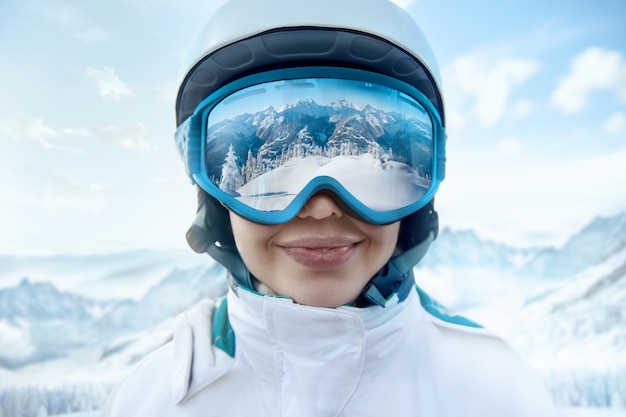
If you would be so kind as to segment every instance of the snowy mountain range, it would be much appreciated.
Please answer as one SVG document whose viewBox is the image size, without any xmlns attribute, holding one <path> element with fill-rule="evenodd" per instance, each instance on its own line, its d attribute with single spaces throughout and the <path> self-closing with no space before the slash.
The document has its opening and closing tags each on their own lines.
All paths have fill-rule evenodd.
<svg viewBox="0 0 626 417">
<path fill-rule="evenodd" d="M 602 397 L 626 400 L 626 392 L 622 382 L 626 377 L 626 213 L 608 218 L 598 218 L 573 236 L 560 248 L 518 248 L 483 239 L 471 231 L 442 230 L 428 255 L 415 270 L 418 284 L 443 304 L 495 330 L 514 346 L 532 365 L 544 372 L 553 392 L 563 404 L 573 405 L 582 398 L 597 398 L 599 379 L 605 390 L 620 387 L 617 393 Z M 59 376 L 120 375 L 139 359 L 169 339 L 172 317 L 205 297 L 217 297 L 226 291 L 225 271 L 207 257 L 182 253 L 140 251 L 95 257 L 24 258 L 0 256 L 0 378 L 2 385 L 46 379 L 56 380 Z M 159 266 L 141 270 L 141 265 L 150 266 L 155 259 L 161 259 Z M 137 272 L 138 281 L 131 280 L 131 270 Z"/>
<path fill-rule="evenodd" d="M 406 119 L 399 113 L 383 111 L 368 105 L 361 109 L 348 101 L 340 100 L 327 105 L 321 105 L 310 99 L 303 99 L 277 110 L 271 107 L 253 114 L 244 114 L 231 119 L 224 120 L 210 127 L 207 133 L 207 160 L 223 162 L 231 146 L 239 161 L 240 168 L 253 162 L 262 161 L 265 169 L 277 167 L 276 163 L 282 159 L 285 152 L 294 151 L 289 148 L 292 143 L 297 143 L 303 156 L 309 155 L 322 149 L 334 149 L 339 151 L 345 143 L 350 143 L 350 148 L 359 155 L 370 152 L 375 148 L 377 153 L 384 153 L 391 149 L 395 158 L 404 161 L 415 159 L 418 152 L 411 153 L 408 144 L 418 141 L 422 149 L 421 155 L 423 162 L 413 161 L 414 166 L 421 166 L 423 170 L 427 170 L 432 157 L 430 127 L 416 118 Z M 219 179 L 222 173 L 222 164 L 214 164 L 208 167 L 208 177 Z"/>
<path fill-rule="evenodd" d="M 152 250 L 137 250 L 121 253 L 82 255 L 25 256 L 0 255 L 0 289 L 16 285 L 25 278 L 35 281 L 48 281 L 61 290 L 67 290 L 91 298 L 124 298 L 139 299 L 156 282 L 155 277 L 162 278 L 170 272 L 174 267 L 182 269 L 192 268 L 200 264 L 206 264 L 207 256 L 200 256 L 189 250 L 156 251 Z"/>
<path fill-rule="evenodd" d="M 591 266 L 607 260 L 625 248 L 626 244 L 626 215 L 609 218 L 603 217 L 596 218 L 582 230 L 570 238 L 562 248 L 557 249 L 553 248 L 545 249 L 535 257 L 524 268 L 522 272 L 528 275 L 536 274 L 548 278 L 567 278 L 582 271 Z"/>
<path fill-rule="evenodd" d="M 0 290 L 0 366 L 10 370 L 66 356 L 74 350 L 92 346 L 106 351 L 111 341 L 147 331 L 167 320 L 204 298 L 221 296 L 226 290 L 226 282 L 223 269 L 213 262 L 208 262 L 208 266 L 202 265 L 189 269 L 173 269 L 155 285 L 147 290 L 141 299 L 112 299 L 108 300 L 92 299 L 67 291 L 61 291 L 50 282 L 34 282 L 25 277 L 17 286 Z"/>
<path fill-rule="evenodd" d="M 626 212 L 613 217 L 598 217 L 571 237 L 560 248 L 517 248 L 483 240 L 471 231 L 456 232 L 443 230 L 431 251 L 416 270 L 416 281 L 444 304 L 496 331 L 508 342 L 535 368 L 541 372 L 558 405 L 626 408 L 626 268 Z"/>
<path fill-rule="evenodd" d="M 581 230 L 571 236 L 562 247 L 549 247 L 519 248 L 484 239 L 471 230 L 462 231 L 442 230 L 427 256 L 419 266 L 429 268 L 447 267 L 460 268 L 473 268 L 482 267 L 511 270 L 518 276 L 558 279 L 567 278 L 611 257 L 626 246 L 626 212 L 612 217 L 597 217 Z"/>
</svg>

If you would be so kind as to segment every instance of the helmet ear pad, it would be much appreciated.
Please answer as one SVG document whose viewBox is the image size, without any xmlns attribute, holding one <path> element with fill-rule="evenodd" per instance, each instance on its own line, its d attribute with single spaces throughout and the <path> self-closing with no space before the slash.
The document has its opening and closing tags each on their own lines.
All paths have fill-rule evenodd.
<svg viewBox="0 0 626 417">
<path fill-rule="evenodd" d="M 229 271 L 229 279 L 233 279 L 247 288 L 254 288 L 253 278 L 242 259 L 236 247 L 234 239 L 228 210 L 217 200 L 198 187 L 198 209 L 194 222 L 188 230 L 186 236 L 189 245 L 196 253 L 206 253 L 223 266 Z"/>
<path fill-rule="evenodd" d="M 193 250 L 198 253 L 206 253 L 212 246 L 226 250 L 236 250 L 230 219 L 229 212 L 222 204 L 199 187 L 197 187 L 197 198 L 198 206 L 195 220 L 186 233 L 186 238 L 188 243 Z"/>
<path fill-rule="evenodd" d="M 402 253 L 409 251 L 429 238 L 435 239 L 438 235 L 439 225 L 438 214 L 434 207 L 434 198 L 418 211 L 402 219 L 398 238 L 397 249 Z M 415 263 L 419 262 L 418 258 Z"/>
</svg>

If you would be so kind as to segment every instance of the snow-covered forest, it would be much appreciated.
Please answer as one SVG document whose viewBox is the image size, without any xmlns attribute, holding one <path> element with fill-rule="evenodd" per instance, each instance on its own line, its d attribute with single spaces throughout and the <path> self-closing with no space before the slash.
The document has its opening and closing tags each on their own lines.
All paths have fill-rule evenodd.
<svg viewBox="0 0 626 417">
<path fill-rule="evenodd" d="M 0 417 L 41 417 L 61 415 L 87 411 L 96 411 L 101 409 L 107 396 L 113 385 L 99 382 L 85 382 L 83 383 L 62 383 L 50 386 L 36 385 L 6 387 L 0 390 Z"/>
<path fill-rule="evenodd" d="M 320 166 L 337 157 L 369 155 L 383 165 L 388 161 L 396 161 L 407 165 L 423 178 L 432 177 L 433 140 L 432 127 L 422 118 L 407 118 L 402 113 L 381 111 L 369 105 L 362 109 L 351 103 L 341 100 L 323 106 L 311 100 L 300 100 L 277 111 L 270 107 L 254 114 L 246 114 L 222 121 L 208 128 L 205 154 L 208 160 L 209 178 L 223 190 L 234 194 L 240 186 L 294 160 L 313 157 L 320 161 Z"/>
</svg>

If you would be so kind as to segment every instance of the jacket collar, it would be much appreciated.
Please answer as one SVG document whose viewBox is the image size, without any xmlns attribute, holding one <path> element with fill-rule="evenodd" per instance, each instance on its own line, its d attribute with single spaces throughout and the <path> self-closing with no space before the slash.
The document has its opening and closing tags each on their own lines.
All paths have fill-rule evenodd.
<svg viewBox="0 0 626 417">
<path fill-rule="evenodd" d="M 375 306 L 364 308 L 343 306 L 335 309 L 304 306 L 295 303 L 289 298 L 258 294 L 239 286 L 229 291 L 227 298 L 230 323 L 236 336 L 236 356 L 240 361 L 244 361 L 266 382 L 274 385 L 280 392 L 281 409 L 289 416 L 289 410 L 309 410 L 310 415 L 335 415 L 341 411 L 352 395 L 361 379 L 374 375 L 385 362 L 385 356 L 394 354 L 394 349 L 401 341 L 404 334 L 407 305 L 416 301 L 417 297 L 413 291 L 405 302 L 399 302 L 395 296 L 387 302 L 386 307 Z"/>
</svg>

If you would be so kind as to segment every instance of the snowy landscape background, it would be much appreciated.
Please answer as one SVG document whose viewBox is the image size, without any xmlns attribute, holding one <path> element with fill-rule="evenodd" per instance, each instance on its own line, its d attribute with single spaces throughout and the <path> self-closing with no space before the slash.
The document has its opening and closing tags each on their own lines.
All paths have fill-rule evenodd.
<svg viewBox="0 0 626 417">
<path fill-rule="evenodd" d="M 205 297 L 216 297 L 226 291 L 224 270 L 208 258 L 189 251 L 165 251 L 142 250 L 104 255 L 33 257 L 0 255 L 0 416 L 30 417 L 76 413 L 97 414 L 110 390 L 138 359 L 169 340 L 172 321 L 177 314 Z M 626 212 L 613 217 L 598 217 L 559 247 L 518 248 L 483 239 L 473 231 L 443 229 L 428 255 L 416 269 L 416 281 L 430 294 L 451 309 L 496 330 L 542 375 L 557 404 L 573 416 L 626 416 L 626 216 Z"/>
<path fill-rule="evenodd" d="M 2 296 L 0 322 L 0 417 L 78 412 L 73 417 L 93 416 L 109 390 L 134 361 L 168 338 L 171 316 L 201 296 L 220 290 L 221 271 L 205 256 L 193 255 L 184 239 L 185 231 L 194 217 L 197 199 L 173 146 L 174 109 L 181 62 L 207 19 L 224 0 L 114 0 L 105 2 L 25 0 L 0 2 L 0 289 Z M 521 8 L 517 2 L 394 0 L 416 18 L 436 53 L 442 74 L 448 136 L 446 178 L 437 194 L 437 208 L 446 228 L 416 274 L 419 283 L 441 302 L 499 331 L 542 373 L 568 417 L 626 416 L 623 404 L 624 282 L 623 216 L 616 215 L 626 209 L 626 3 L 622 0 L 589 1 L 527 0 Z M 610 403 L 613 408 L 584 406 Z"/>
</svg>

